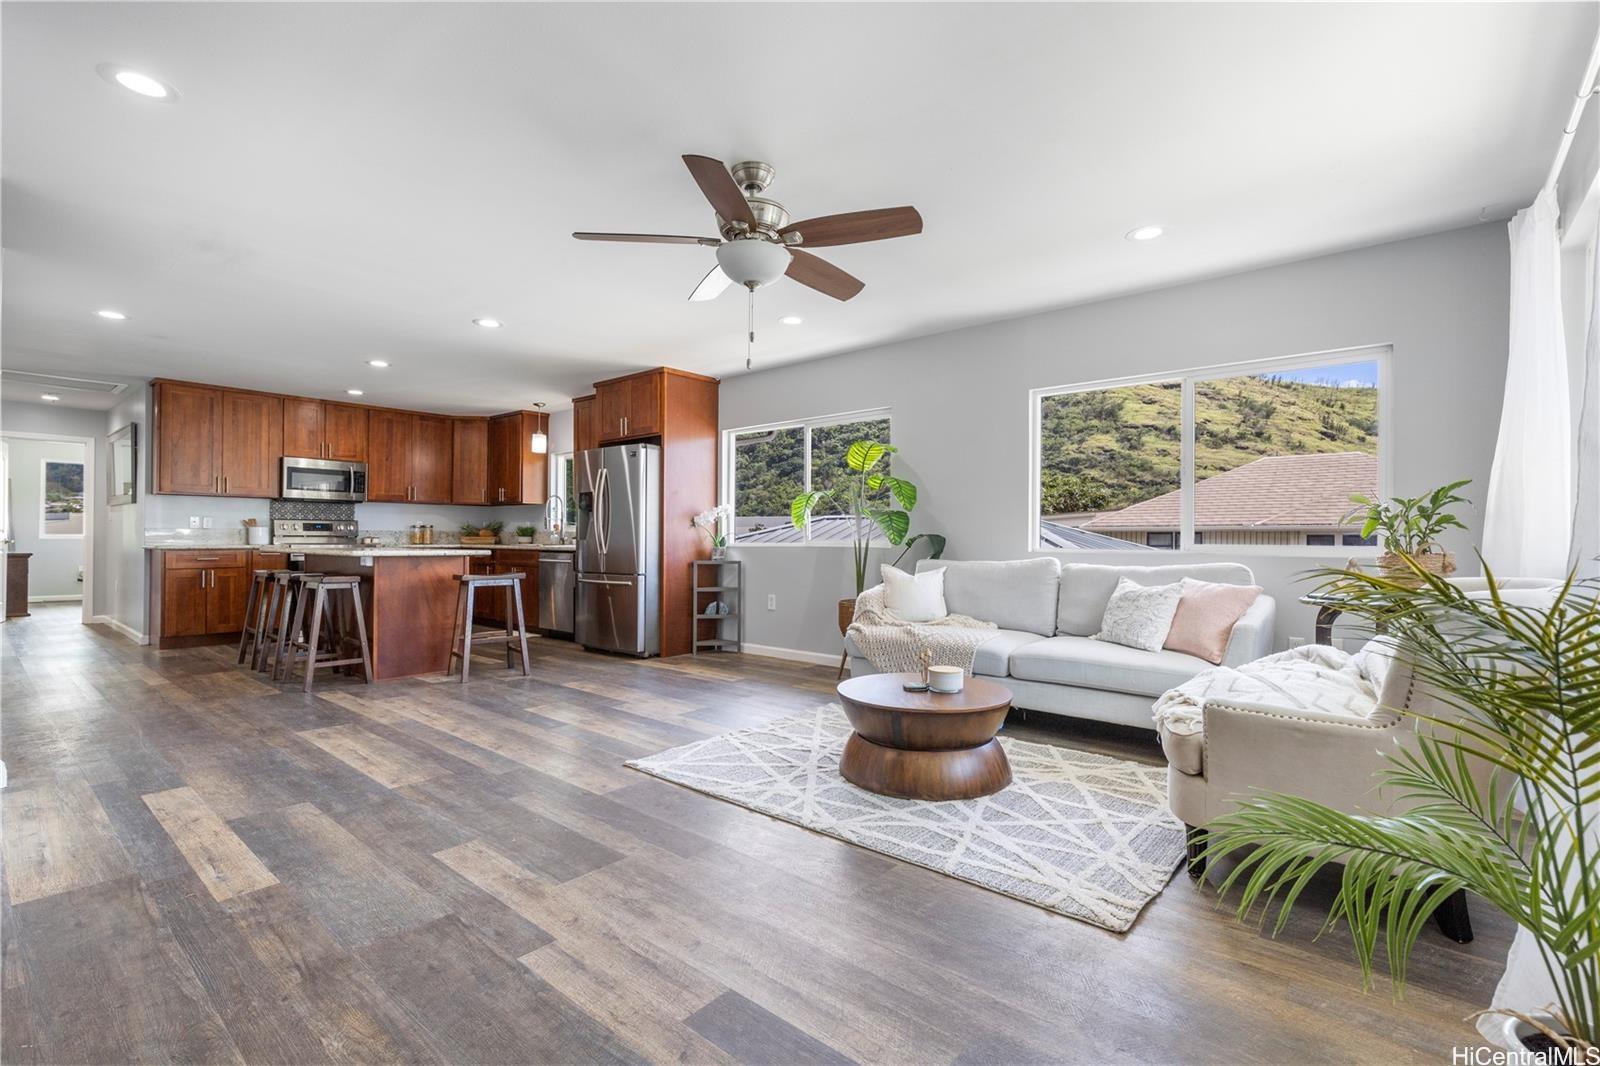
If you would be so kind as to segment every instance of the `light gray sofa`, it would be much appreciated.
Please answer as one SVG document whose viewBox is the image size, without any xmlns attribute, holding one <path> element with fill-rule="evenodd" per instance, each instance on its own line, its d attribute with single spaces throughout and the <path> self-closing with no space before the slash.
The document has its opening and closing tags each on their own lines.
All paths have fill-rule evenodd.
<svg viewBox="0 0 1600 1066">
<path fill-rule="evenodd" d="M 943 566 L 946 609 L 996 624 L 997 632 L 976 651 L 973 674 L 1003 679 L 1015 706 L 1032 710 L 1154 729 L 1151 706 L 1156 697 L 1213 665 L 1197 657 L 1167 650 L 1149 652 L 1088 638 L 1099 630 L 1104 610 L 1120 576 L 1147 585 L 1169 584 L 1185 577 L 1226 584 L 1254 584 L 1252 572 L 1242 564 L 1222 562 L 1143 567 L 1062 563 L 1053 556 L 1005 562 L 924 560 L 917 564 L 918 573 Z M 1269 654 L 1274 640 L 1275 602 L 1263 593 L 1235 625 L 1223 663 L 1235 666 Z M 852 675 L 876 673 L 849 636 L 845 641 Z"/>
</svg>

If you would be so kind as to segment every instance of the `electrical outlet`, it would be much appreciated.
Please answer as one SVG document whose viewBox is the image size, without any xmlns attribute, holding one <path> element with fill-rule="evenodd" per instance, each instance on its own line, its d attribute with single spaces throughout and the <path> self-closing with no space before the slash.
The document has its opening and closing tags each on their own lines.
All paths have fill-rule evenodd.
<svg viewBox="0 0 1600 1066">
<path fill-rule="evenodd" d="M 772 611 L 776 610 L 776 594 L 769 594 L 767 598 L 767 610 Z"/>
<path fill-rule="evenodd" d="M 1290 636 L 1287 641 L 1289 649 L 1292 649 L 1306 644 L 1306 639 L 1302 636 Z"/>
<path fill-rule="evenodd" d="M 213 527 L 213 520 L 211 516 L 203 516 L 201 522 L 202 528 L 209 529 Z"/>
<path fill-rule="evenodd" d="M 200 528 L 200 516 L 196 515 L 191 515 L 189 518 L 189 528 Z"/>
</svg>

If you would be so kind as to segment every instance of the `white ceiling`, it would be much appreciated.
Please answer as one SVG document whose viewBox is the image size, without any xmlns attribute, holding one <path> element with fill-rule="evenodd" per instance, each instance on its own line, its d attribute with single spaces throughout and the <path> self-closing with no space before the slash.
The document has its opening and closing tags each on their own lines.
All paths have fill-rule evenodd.
<svg viewBox="0 0 1600 1066">
<path fill-rule="evenodd" d="M 745 305 L 736 291 L 709 305 L 684 300 L 714 260 L 709 248 L 577 243 L 572 229 L 712 234 L 710 212 L 678 157 L 685 152 L 770 161 L 778 171 L 770 193 L 798 217 L 912 203 L 927 220 L 923 236 L 824 252 L 867 285 L 846 305 L 784 280 L 759 295 L 758 367 L 997 318 L 1502 217 L 1531 198 L 1551 158 L 1597 22 L 1595 4 L 978 5 L 15 4 L 3 5 L 4 363 L 18 369 L 178 377 L 329 396 L 362 386 L 366 401 L 465 412 L 568 399 L 604 375 L 661 363 L 722 375 L 743 370 Z M 169 81 L 182 96 L 170 105 L 136 97 L 96 76 L 99 62 L 122 63 Z M 1168 227 L 1164 239 L 1135 245 L 1122 234 L 1151 221 Z M 99 306 L 126 311 L 123 324 L 92 317 Z M 499 332 L 472 327 L 475 315 L 505 319 Z"/>
</svg>

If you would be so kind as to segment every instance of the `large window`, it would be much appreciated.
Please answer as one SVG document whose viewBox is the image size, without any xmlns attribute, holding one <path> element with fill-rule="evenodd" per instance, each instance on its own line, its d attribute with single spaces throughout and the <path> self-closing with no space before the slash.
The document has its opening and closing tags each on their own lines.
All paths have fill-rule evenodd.
<svg viewBox="0 0 1600 1066">
<path fill-rule="evenodd" d="M 867 439 L 890 444 L 890 419 L 887 412 L 876 411 L 726 431 L 724 436 L 727 495 L 735 508 L 735 542 L 741 544 L 808 543 L 849 543 L 853 537 L 853 522 L 845 510 L 841 492 L 818 503 L 807 530 L 794 530 L 790 517 L 791 500 L 804 491 L 842 488 L 846 477 L 845 455 L 852 442 Z"/>
<path fill-rule="evenodd" d="M 1279 549 L 1370 547 L 1349 515 L 1351 494 L 1377 495 L 1383 491 L 1380 412 L 1388 349 L 1369 350 L 1236 365 L 1152 380 L 1114 382 L 1034 391 L 1035 547 L 1042 550 L 1160 550 L 1184 547 Z"/>
</svg>

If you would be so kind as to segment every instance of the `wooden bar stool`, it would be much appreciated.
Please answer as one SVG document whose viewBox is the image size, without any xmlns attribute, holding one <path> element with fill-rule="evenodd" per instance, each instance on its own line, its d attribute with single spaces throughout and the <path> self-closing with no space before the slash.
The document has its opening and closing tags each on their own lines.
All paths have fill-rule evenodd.
<svg viewBox="0 0 1600 1066">
<path fill-rule="evenodd" d="M 255 663 L 255 670 L 266 673 L 273 682 L 279 679 L 280 664 L 284 663 L 286 650 L 291 637 L 300 635 L 289 631 L 294 609 L 300 595 L 303 578 L 318 575 L 290 570 L 274 571 L 271 585 L 267 589 L 267 615 L 259 656 Z"/>
<path fill-rule="evenodd" d="M 451 654 L 447 664 L 447 674 L 458 656 L 461 660 L 461 683 L 467 683 L 472 646 L 480 642 L 504 640 L 506 651 L 506 667 L 511 668 L 513 650 L 519 650 L 523 677 L 529 675 L 527 635 L 522 605 L 522 584 L 525 574 L 519 570 L 496 573 L 455 575 L 458 586 L 457 620 L 453 630 Z M 505 614 L 506 626 L 504 633 L 473 634 L 473 615 L 476 590 L 504 588 L 507 598 Z"/>
<path fill-rule="evenodd" d="M 256 669 L 261 658 L 265 652 L 267 623 L 277 587 L 275 581 L 276 575 L 294 573 L 289 570 L 259 569 L 254 571 L 244 615 L 245 623 L 242 633 L 237 662 L 242 665 L 249 654 L 252 670 Z"/>
<path fill-rule="evenodd" d="M 370 655 L 360 594 L 360 577 L 356 575 L 307 575 L 300 578 L 291 631 L 295 635 L 288 647 L 288 656 L 284 666 L 284 680 L 290 679 L 296 663 L 303 660 L 305 667 L 304 691 L 312 692 L 315 670 L 359 664 L 363 667 L 365 683 L 372 683 Z M 347 655 L 346 649 L 350 642 L 337 611 L 331 611 L 330 595 L 335 596 L 348 593 L 356 627 L 356 655 Z M 324 656 L 320 650 L 324 633 L 333 649 Z M 308 599 L 311 603 L 311 618 L 305 621 L 304 616 Z"/>
</svg>

